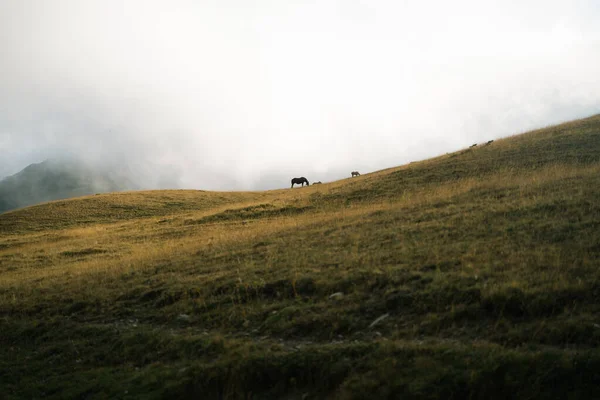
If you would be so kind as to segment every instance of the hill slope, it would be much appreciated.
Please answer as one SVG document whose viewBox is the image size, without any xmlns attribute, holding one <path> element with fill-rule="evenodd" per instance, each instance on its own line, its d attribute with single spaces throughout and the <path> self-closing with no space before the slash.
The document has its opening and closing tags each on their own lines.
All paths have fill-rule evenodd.
<svg viewBox="0 0 600 400">
<path fill-rule="evenodd" d="M 58 199 L 63 199 L 98 193 L 111 192 L 135 189 L 135 185 L 127 180 L 105 171 L 99 171 L 74 160 L 47 160 L 41 163 L 30 165 L 15 175 L 0 180 L 0 213 L 9 210 Z"/>
<path fill-rule="evenodd" d="M 9 398 L 140 398 L 191 397 L 214 398 L 591 398 L 600 397 L 600 269 L 600 115 L 416 163 L 327 184 L 289 190 L 236 193 L 189 191 L 161 191 L 111 194 L 50 203 L 0 215 L 0 367 L 0 389 Z"/>
</svg>

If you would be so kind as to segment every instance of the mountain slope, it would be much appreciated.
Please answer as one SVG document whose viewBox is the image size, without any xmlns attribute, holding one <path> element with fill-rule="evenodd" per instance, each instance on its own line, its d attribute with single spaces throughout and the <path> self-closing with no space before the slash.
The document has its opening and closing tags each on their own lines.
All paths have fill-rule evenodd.
<svg viewBox="0 0 600 400">
<path fill-rule="evenodd" d="M 457 398 L 600 398 L 600 319 L 600 126 L 599 115 L 410 164 L 340 181 L 304 188 L 259 192 L 152 191 L 102 195 L 50 203 L 0 215 L 0 353 L 0 389 L 10 398 L 137 398 Z"/>
<path fill-rule="evenodd" d="M 126 179 L 112 175 L 106 171 L 100 171 L 92 168 L 80 162 L 61 160 L 48 160 L 38 164 L 32 164 L 16 174 L 0 181 L 0 213 L 9 210 L 48 201 L 81 196 L 91 194 L 135 189 L 134 185 Z"/>
</svg>

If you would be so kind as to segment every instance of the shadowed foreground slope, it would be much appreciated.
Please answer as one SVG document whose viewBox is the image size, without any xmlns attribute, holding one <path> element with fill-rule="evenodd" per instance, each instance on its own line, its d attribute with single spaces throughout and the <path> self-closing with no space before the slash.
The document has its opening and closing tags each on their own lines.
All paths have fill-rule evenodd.
<svg viewBox="0 0 600 400">
<path fill-rule="evenodd" d="M 123 193 L 56 202 L 3 214 L 0 218 L 0 387 L 6 398 L 174 398 L 417 398 L 600 398 L 600 206 L 600 117 L 596 116 L 502 140 L 428 160 L 336 182 L 291 190 L 238 193 L 171 191 Z"/>
</svg>

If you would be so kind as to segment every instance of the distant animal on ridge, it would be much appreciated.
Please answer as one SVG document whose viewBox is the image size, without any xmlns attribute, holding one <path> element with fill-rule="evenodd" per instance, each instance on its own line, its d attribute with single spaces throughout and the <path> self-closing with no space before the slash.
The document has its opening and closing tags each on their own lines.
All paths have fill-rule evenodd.
<svg viewBox="0 0 600 400">
<path fill-rule="evenodd" d="M 491 140 L 487 142 L 486 145 L 488 145 L 492 143 L 493 142 L 495 141 L 493 140 Z"/>
<path fill-rule="evenodd" d="M 471 147 L 476 147 L 477 145 L 477 143 L 474 144 L 469 147 L 473 148 Z"/>
<path fill-rule="evenodd" d="M 353 171 L 352 173 L 351 171 L 351 175 L 352 177 L 356 176 L 360 176 L 360 173 L 357 171 Z"/>
<path fill-rule="evenodd" d="M 295 187 L 294 186 L 294 184 L 301 184 L 303 187 L 305 182 L 309 187 L 309 182 L 305 177 L 301 177 L 299 178 L 293 178 L 291 181 L 291 188 Z"/>
<path fill-rule="evenodd" d="M 318 182 L 313 182 L 313 185 L 319 184 L 323 184 L 322 183 L 321 181 L 316 181 Z"/>
</svg>

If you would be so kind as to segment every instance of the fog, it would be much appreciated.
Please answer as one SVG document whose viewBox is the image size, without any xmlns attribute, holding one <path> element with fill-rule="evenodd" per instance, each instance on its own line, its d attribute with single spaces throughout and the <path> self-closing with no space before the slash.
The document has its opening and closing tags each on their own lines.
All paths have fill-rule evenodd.
<svg viewBox="0 0 600 400">
<path fill-rule="evenodd" d="M 249 190 L 288 187 L 291 177 L 302 176 L 324 182 L 348 176 L 353 169 L 364 173 L 442 154 L 481 142 L 600 112 L 600 3 L 596 1 L 355 1 L 349 0 L 331 1 L 167 1 L 0 0 L 0 178 L 17 172 L 28 164 L 67 154 L 126 171 L 144 188 L 190 188 L 214 190 Z"/>
</svg>

